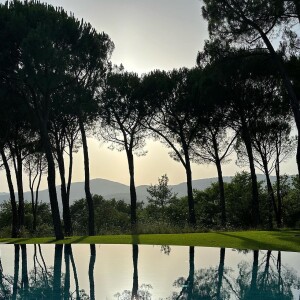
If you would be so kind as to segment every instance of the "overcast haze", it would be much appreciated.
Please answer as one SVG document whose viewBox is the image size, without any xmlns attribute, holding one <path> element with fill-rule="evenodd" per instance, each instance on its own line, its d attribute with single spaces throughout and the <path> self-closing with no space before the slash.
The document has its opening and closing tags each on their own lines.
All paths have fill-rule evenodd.
<svg viewBox="0 0 300 300">
<path fill-rule="evenodd" d="M 123 64 L 126 70 L 132 71 L 142 74 L 157 69 L 169 70 L 175 68 L 195 66 L 197 52 L 203 48 L 204 40 L 208 38 L 207 25 L 201 15 L 201 1 L 195 0 L 68 0 L 53 0 L 46 2 L 55 6 L 62 6 L 67 12 L 73 12 L 76 17 L 90 22 L 97 31 L 107 33 L 115 44 L 115 49 L 112 56 L 112 63 L 117 64 Z M 181 164 L 172 160 L 168 155 L 168 150 L 158 142 L 149 141 L 147 145 L 147 155 L 143 157 L 135 157 L 136 168 L 135 172 L 137 185 L 155 183 L 157 182 L 157 178 L 166 173 L 169 177 L 171 185 L 185 181 L 185 171 Z M 129 178 L 125 152 L 109 151 L 106 144 L 100 144 L 97 140 L 89 139 L 89 149 L 91 168 L 91 178 L 103 178 L 128 184 Z M 215 166 L 200 165 L 193 164 L 193 179 L 212 177 L 216 176 Z M 75 156 L 73 181 L 84 181 L 84 175 L 82 149 Z M 234 156 L 232 162 L 223 167 L 223 175 L 232 175 L 241 170 L 235 164 Z M 290 174 L 296 173 L 296 164 L 294 158 L 283 166 L 283 172 Z M 2 170 L 0 178 L 0 191 L 7 191 L 6 179 Z M 41 188 L 47 188 L 46 180 L 44 180 Z M 26 177 L 24 183 L 25 190 L 28 190 Z"/>
</svg>

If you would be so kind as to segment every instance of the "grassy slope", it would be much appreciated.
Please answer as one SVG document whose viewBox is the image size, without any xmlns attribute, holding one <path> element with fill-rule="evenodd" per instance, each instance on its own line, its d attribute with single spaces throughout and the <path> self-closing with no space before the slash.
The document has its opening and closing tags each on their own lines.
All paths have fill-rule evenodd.
<svg viewBox="0 0 300 300">
<path fill-rule="evenodd" d="M 16 243 L 31 244 L 56 243 L 63 244 L 67 243 L 102 244 L 130 244 L 134 243 L 143 244 L 172 245 L 183 245 L 215 247 L 222 247 L 242 249 L 253 249 L 274 250 L 291 251 L 300 252 L 300 230 L 286 230 L 282 231 L 251 231 L 229 232 L 194 233 L 188 234 L 155 234 L 133 235 L 110 235 L 90 237 L 91 236 L 76 236 L 57 241 L 53 237 L 47 238 L 24 238 L 16 239 L 4 238 L 0 239 L 0 243 Z"/>
</svg>

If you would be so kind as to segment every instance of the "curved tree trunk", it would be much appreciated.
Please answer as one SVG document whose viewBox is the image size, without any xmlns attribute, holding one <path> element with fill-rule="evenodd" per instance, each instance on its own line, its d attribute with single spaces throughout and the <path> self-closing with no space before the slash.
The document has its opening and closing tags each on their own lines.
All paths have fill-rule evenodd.
<svg viewBox="0 0 300 300">
<path fill-rule="evenodd" d="M 134 172 L 134 160 L 132 150 L 126 150 L 128 163 L 130 178 L 130 187 L 131 207 L 131 229 L 133 233 L 136 233 L 137 229 L 137 198 L 135 185 Z"/>
<path fill-rule="evenodd" d="M 48 135 L 47 126 L 46 122 L 41 122 L 41 135 L 42 143 L 46 156 L 48 167 L 48 178 L 47 176 L 49 194 L 54 228 L 56 239 L 64 239 L 61 223 L 58 204 L 56 189 L 55 176 L 55 165 L 53 157 L 51 150 L 51 145 L 50 140 Z"/>
<path fill-rule="evenodd" d="M 282 226 L 282 203 L 281 186 L 280 171 L 280 167 L 279 158 L 277 154 L 275 167 L 276 179 L 276 190 L 278 206 L 278 222 L 277 224 L 279 228 Z"/>
<path fill-rule="evenodd" d="M 76 299 L 80 299 L 79 286 L 77 270 L 75 263 L 74 257 L 73 255 L 72 248 L 70 248 L 70 256 L 73 272 L 75 285 L 76 293 Z"/>
<path fill-rule="evenodd" d="M 256 227 L 260 224 L 259 201 L 258 188 L 257 180 L 254 163 L 254 159 L 251 142 L 251 138 L 249 133 L 248 130 L 245 125 L 244 125 L 242 129 L 242 138 L 246 147 L 250 168 L 251 177 L 252 189 L 252 224 L 255 228 Z"/>
<path fill-rule="evenodd" d="M 68 173 L 67 190 L 67 196 L 68 202 L 70 198 L 70 194 L 72 179 L 73 163 L 73 151 L 72 153 L 73 148 L 73 144 L 74 143 L 70 144 L 69 149 L 69 166 Z"/>
<path fill-rule="evenodd" d="M 0 150 L 3 163 L 5 168 L 7 180 L 8 185 L 10 194 L 10 199 L 12 211 L 12 231 L 11 235 L 13 239 L 14 238 L 18 237 L 20 229 L 19 231 L 18 212 L 16 201 L 14 189 L 13 185 L 10 171 L 7 159 L 3 148 L 1 146 Z"/>
<path fill-rule="evenodd" d="M 23 184 L 23 175 L 22 160 L 21 155 L 20 153 L 16 153 L 16 170 L 15 168 L 17 186 L 18 194 L 19 205 L 18 206 L 18 210 L 19 224 L 20 228 L 24 227 L 25 223 L 24 225 L 25 210 Z"/>
<path fill-rule="evenodd" d="M 62 151 L 59 148 L 57 151 L 57 159 L 59 170 L 61 182 L 61 195 L 63 207 L 63 215 L 65 234 L 68 236 L 72 235 L 73 229 L 72 231 L 72 226 L 70 210 L 68 194 L 67 193 L 67 189 L 65 175 L 65 171 L 64 160 Z M 59 146 L 57 143 L 57 147 Z"/>
<path fill-rule="evenodd" d="M 221 299 L 221 292 L 222 284 L 224 273 L 225 255 L 225 248 L 221 248 L 220 251 L 220 258 L 218 272 L 218 278 L 216 299 Z"/>
<path fill-rule="evenodd" d="M 189 217 L 189 224 L 193 227 L 197 226 L 196 225 L 196 219 L 195 212 L 194 201 L 192 185 L 192 173 L 190 161 L 189 154 L 187 150 L 184 150 L 185 156 L 185 166 L 187 181 L 187 191 L 188 197 Z"/>
<path fill-rule="evenodd" d="M 224 185 L 222 172 L 221 161 L 219 156 L 218 147 L 218 145 L 215 137 L 213 134 L 212 138 L 215 155 L 215 162 L 217 170 L 218 175 L 219 191 L 220 202 L 221 212 L 221 225 L 224 227 L 226 227 L 226 221 L 227 223 L 226 216 L 226 207 L 225 198 Z"/>
<path fill-rule="evenodd" d="M 90 190 L 90 180 L 89 163 L 89 159 L 87 141 L 85 130 L 83 122 L 81 118 L 79 118 L 79 125 L 81 134 L 83 150 L 84 159 L 85 179 L 85 191 L 88 208 L 89 219 L 88 222 L 88 229 L 90 237 L 95 235 L 94 214 L 94 206 L 92 196 Z"/>
<path fill-rule="evenodd" d="M 221 223 L 222 227 L 226 227 L 227 220 L 226 215 L 226 207 L 225 198 L 224 183 L 223 179 L 221 163 L 219 159 L 217 159 L 215 164 L 216 164 L 218 175 L 219 192 L 220 196 L 221 217 Z"/>
<path fill-rule="evenodd" d="M 272 221 L 272 207 L 274 211 L 277 224 L 277 225 L 279 224 L 278 211 L 276 203 L 275 198 L 273 187 L 270 178 L 270 176 L 267 164 L 267 162 L 262 157 L 264 167 L 264 171 L 266 176 L 267 186 L 268 191 L 268 195 L 269 217 L 269 225 L 271 230 L 273 228 Z"/>
<path fill-rule="evenodd" d="M 88 274 L 89 274 L 90 293 L 90 298 L 91 300 L 95 300 L 95 291 L 94 274 L 94 269 L 96 258 L 96 249 L 94 244 L 91 244 L 90 247 L 90 258 Z"/>
</svg>

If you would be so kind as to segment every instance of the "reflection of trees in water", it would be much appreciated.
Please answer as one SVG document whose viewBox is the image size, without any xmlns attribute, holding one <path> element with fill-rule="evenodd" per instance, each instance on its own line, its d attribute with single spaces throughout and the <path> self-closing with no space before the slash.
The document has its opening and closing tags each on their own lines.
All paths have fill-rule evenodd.
<svg viewBox="0 0 300 300">
<path fill-rule="evenodd" d="M 168 255 L 170 255 L 171 251 L 171 247 L 168 245 L 161 245 L 161 247 L 160 251 L 165 254 Z"/>
<path fill-rule="evenodd" d="M 195 271 L 194 260 L 194 247 L 189 247 L 189 273 L 188 278 L 180 277 L 175 281 L 173 285 L 178 288 L 182 288 L 180 292 L 174 292 L 171 299 L 176 299 L 181 300 L 186 299 L 190 300 L 195 299 L 229 299 L 230 295 L 228 289 L 231 285 L 230 280 L 228 276 L 231 270 L 224 267 L 225 257 L 225 248 L 220 248 L 220 259 L 218 267 L 211 267 L 207 269 L 202 269 Z"/>
<path fill-rule="evenodd" d="M 239 275 L 237 279 L 237 286 L 239 293 L 239 298 L 244 300 L 257 299 L 288 300 L 293 299 L 292 288 L 300 289 L 300 278 L 297 276 L 296 271 L 281 264 L 281 254 L 279 251 L 277 258 L 269 251 L 259 259 L 259 251 L 253 251 L 253 260 L 252 265 L 247 262 L 241 262 L 239 265 Z"/>
<path fill-rule="evenodd" d="M 96 249 L 94 244 L 90 245 L 90 256 L 89 269 L 88 273 L 89 273 L 90 293 L 90 298 L 91 300 L 95 300 L 95 293 L 94 276 L 94 267 L 96 259 Z"/>
<path fill-rule="evenodd" d="M 34 265 L 33 269 L 28 272 L 27 251 L 26 245 L 15 245 L 14 276 L 4 275 L 0 257 L 0 299 L 86 299 L 86 300 L 91 298 L 83 290 L 79 290 L 77 274 L 75 263 L 72 251 L 71 245 L 65 245 L 64 254 L 66 273 L 62 274 L 62 261 L 63 245 L 55 245 L 54 266 L 47 267 L 43 257 L 42 250 L 40 245 L 34 245 L 33 265 Z M 70 261 L 73 270 L 73 274 L 76 287 L 75 291 L 70 291 Z M 20 257 L 20 248 L 21 250 L 21 273 L 19 269 Z M 38 247 L 39 252 L 36 251 Z"/>
<path fill-rule="evenodd" d="M 151 299 L 151 295 L 150 291 L 153 287 L 149 284 L 143 284 L 139 286 L 138 281 L 138 257 L 139 249 L 137 244 L 133 244 L 132 247 L 133 270 L 133 283 L 132 290 L 126 290 L 121 293 L 117 293 L 113 296 L 119 300 L 149 300 Z"/>
<path fill-rule="evenodd" d="M 186 299 L 190 300 L 195 299 L 212 299 L 220 300 L 233 298 L 244 300 L 260 299 L 277 300 L 289 300 L 293 299 L 292 288 L 300 289 L 300 279 L 297 275 L 295 270 L 281 265 L 281 254 L 279 251 L 276 259 L 269 250 L 259 261 L 259 251 L 253 251 L 253 259 L 252 264 L 244 261 L 238 264 L 238 277 L 233 279 L 233 273 L 231 269 L 225 267 L 225 248 L 220 249 L 220 259 L 218 267 L 213 268 L 201 269 L 194 272 L 194 254 L 190 246 L 190 269 L 188 278 L 180 277 L 174 282 L 174 286 L 181 288 L 180 293 L 173 293 L 171 299 L 176 299 L 181 300 Z"/>
</svg>

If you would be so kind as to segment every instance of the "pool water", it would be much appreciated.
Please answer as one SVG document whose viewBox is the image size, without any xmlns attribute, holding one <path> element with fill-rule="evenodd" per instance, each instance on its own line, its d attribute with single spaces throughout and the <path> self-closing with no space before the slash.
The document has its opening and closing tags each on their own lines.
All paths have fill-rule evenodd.
<svg viewBox="0 0 300 300">
<path fill-rule="evenodd" d="M 117 299 L 121 300 L 130 299 L 225 299 L 274 299 L 278 300 L 295 299 L 300 300 L 300 253 L 292 252 L 241 250 L 220 248 L 173 246 L 126 245 L 22 245 L 22 246 L 2 244 L 0 248 L 0 299 Z"/>
</svg>

